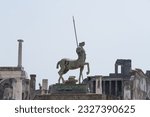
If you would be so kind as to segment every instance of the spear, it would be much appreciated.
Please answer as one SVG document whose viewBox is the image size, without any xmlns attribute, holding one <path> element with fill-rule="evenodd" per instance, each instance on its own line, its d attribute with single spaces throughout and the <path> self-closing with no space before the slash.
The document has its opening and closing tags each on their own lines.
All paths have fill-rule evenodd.
<svg viewBox="0 0 150 117">
<path fill-rule="evenodd" d="M 76 42 L 78 48 L 78 42 L 76 29 L 74 16 L 72 16 L 73 20 L 74 29 Z M 83 72 L 82 74 L 82 81 L 83 79 Z"/>
<path fill-rule="evenodd" d="M 77 36 L 75 23 L 74 16 L 72 16 L 73 20 L 74 29 L 76 42 L 78 48 L 78 41 Z"/>
</svg>

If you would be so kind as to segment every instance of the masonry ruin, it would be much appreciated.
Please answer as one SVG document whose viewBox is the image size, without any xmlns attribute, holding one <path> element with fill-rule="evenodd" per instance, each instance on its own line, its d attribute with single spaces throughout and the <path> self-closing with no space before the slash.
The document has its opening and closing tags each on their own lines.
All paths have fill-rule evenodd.
<svg viewBox="0 0 150 117">
<path fill-rule="evenodd" d="M 148 70 L 145 74 L 141 69 L 138 69 L 132 70 L 132 64 L 130 59 L 118 59 L 115 64 L 115 73 L 110 73 L 109 76 L 100 76 L 102 77 L 102 81 L 101 85 L 102 89 L 102 94 L 105 95 L 106 95 L 106 99 L 125 99 L 123 100 L 132 99 L 150 99 L 150 77 L 149 73 L 150 73 Z M 89 84 L 89 81 L 92 86 L 89 86 L 89 88 L 92 92 L 96 93 L 95 92 L 97 88 L 95 84 L 96 84 L 96 76 L 90 76 L 85 79 L 84 82 Z M 117 69 L 121 68 L 120 69 L 120 70 Z M 118 67 L 119 66 L 121 67 Z"/>
<path fill-rule="evenodd" d="M 102 82 L 103 94 L 104 94 L 116 97 L 116 98 L 123 99 L 123 91 L 124 81 L 129 80 L 130 76 L 131 68 L 131 60 L 128 60 L 118 59 L 115 64 L 115 73 L 110 73 L 109 76 L 104 76 Z M 117 72 L 119 71 L 119 67 L 120 65 L 120 71 L 122 72 Z"/>
</svg>

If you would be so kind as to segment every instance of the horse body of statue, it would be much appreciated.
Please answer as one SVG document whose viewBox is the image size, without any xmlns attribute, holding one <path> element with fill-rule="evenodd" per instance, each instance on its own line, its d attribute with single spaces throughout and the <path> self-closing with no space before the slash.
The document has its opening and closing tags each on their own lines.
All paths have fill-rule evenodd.
<svg viewBox="0 0 150 117">
<path fill-rule="evenodd" d="M 90 71 L 89 67 L 89 63 L 84 61 L 86 60 L 86 54 L 84 48 L 82 47 L 86 44 L 84 42 L 80 43 L 79 44 L 79 45 L 76 50 L 78 57 L 76 60 L 65 59 L 65 58 L 60 60 L 57 64 L 57 68 L 59 68 L 60 65 L 60 69 L 58 73 L 60 77 L 59 78 L 58 83 L 60 83 L 61 78 L 63 83 L 65 82 L 63 77 L 62 76 L 70 70 L 72 70 L 80 68 L 79 80 L 79 84 L 81 79 L 81 78 L 84 67 L 84 65 L 87 65 L 88 70 L 87 73 L 88 75 Z"/>
</svg>

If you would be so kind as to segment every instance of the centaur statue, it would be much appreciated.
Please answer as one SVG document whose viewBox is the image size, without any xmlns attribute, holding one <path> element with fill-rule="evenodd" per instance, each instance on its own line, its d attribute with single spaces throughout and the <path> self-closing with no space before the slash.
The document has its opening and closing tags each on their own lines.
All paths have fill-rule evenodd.
<svg viewBox="0 0 150 117">
<path fill-rule="evenodd" d="M 59 68 L 60 65 L 60 69 L 58 73 L 60 77 L 59 78 L 58 83 L 60 83 L 61 78 L 62 80 L 62 82 L 65 83 L 65 81 L 63 77 L 63 74 L 67 73 L 69 70 L 72 70 L 80 68 L 79 81 L 79 85 L 81 82 L 81 78 L 84 67 L 84 65 L 88 65 L 87 66 L 88 71 L 86 72 L 87 74 L 88 75 L 90 71 L 89 67 L 89 63 L 84 61 L 86 60 L 86 54 L 84 49 L 83 47 L 85 44 L 85 42 L 82 42 L 78 44 L 80 45 L 76 48 L 76 52 L 78 56 L 79 57 L 75 60 L 65 59 L 65 58 L 60 60 L 57 64 L 57 68 Z"/>
</svg>

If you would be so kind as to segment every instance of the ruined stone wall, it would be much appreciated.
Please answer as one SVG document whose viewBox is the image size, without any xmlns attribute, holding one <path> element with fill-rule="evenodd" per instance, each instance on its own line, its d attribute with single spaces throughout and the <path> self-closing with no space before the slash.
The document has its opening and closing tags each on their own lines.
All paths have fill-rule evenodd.
<svg viewBox="0 0 150 117">
<path fill-rule="evenodd" d="M 147 99 L 150 99 L 150 78 L 148 76 L 147 81 Z"/>
<path fill-rule="evenodd" d="M 22 100 L 29 100 L 30 94 L 30 80 L 28 79 L 23 79 L 22 82 Z"/>
<path fill-rule="evenodd" d="M 147 95 L 147 91 L 146 84 L 147 86 L 146 81 L 146 77 L 143 77 L 139 75 L 135 75 L 135 76 L 133 80 L 133 87 L 132 85 L 133 89 L 132 92 L 133 96 L 132 94 L 132 99 L 146 99 Z"/>
<path fill-rule="evenodd" d="M 17 67 L 0 67 L 0 76 L 1 82 L 0 80 L 0 85 L 6 85 L 1 83 L 8 79 L 14 79 L 11 84 L 13 92 L 12 99 L 21 100 L 22 98 L 22 94 L 23 90 L 22 88 L 23 82 L 22 82 L 26 77 L 25 70 L 24 72 L 23 68 Z"/>
<path fill-rule="evenodd" d="M 124 95 L 123 99 L 125 100 L 129 100 L 133 97 L 131 97 L 131 92 L 132 88 L 131 85 L 131 81 L 124 81 L 124 92 L 123 97 Z"/>
</svg>

